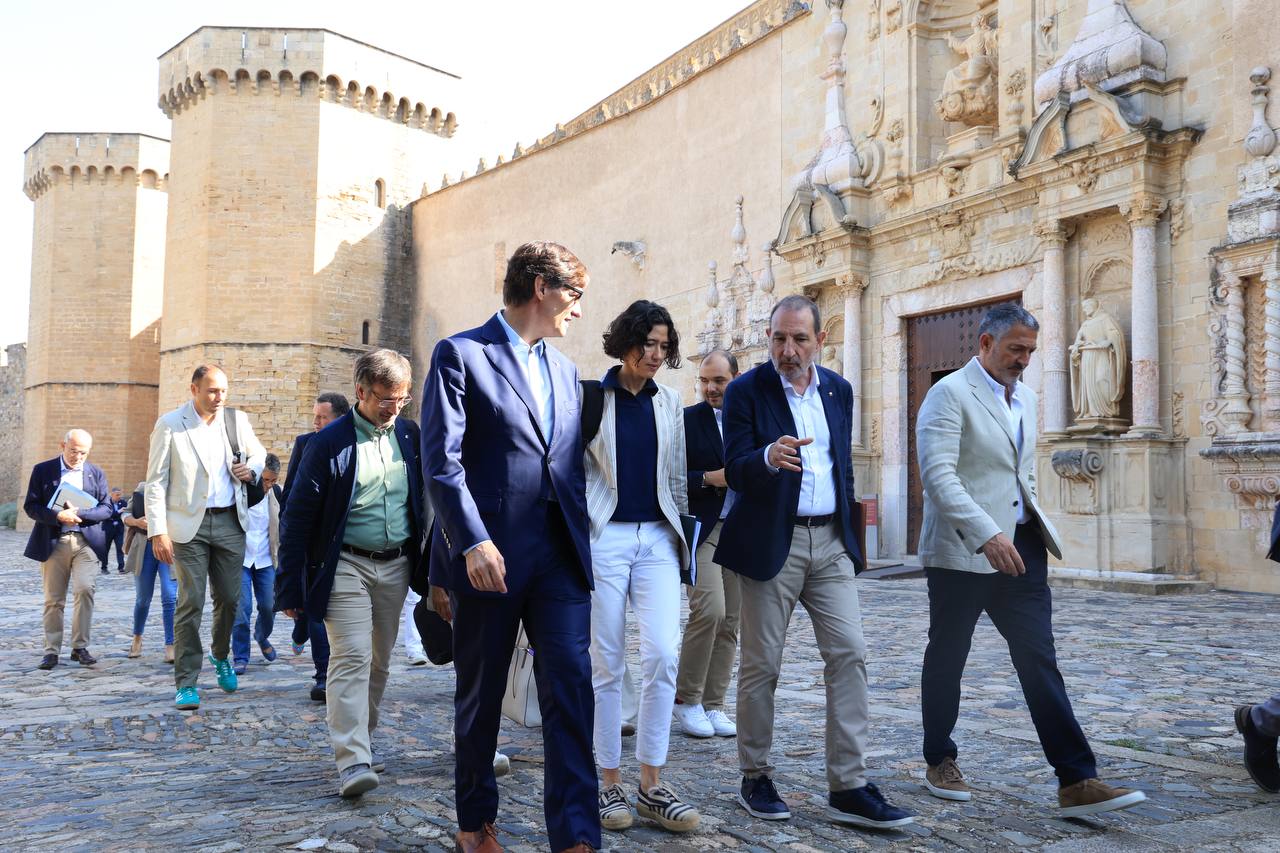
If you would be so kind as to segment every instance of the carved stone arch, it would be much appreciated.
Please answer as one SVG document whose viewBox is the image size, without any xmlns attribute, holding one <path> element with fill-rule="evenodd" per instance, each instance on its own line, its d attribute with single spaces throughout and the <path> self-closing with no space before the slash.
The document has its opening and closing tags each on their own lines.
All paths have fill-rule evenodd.
<svg viewBox="0 0 1280 853">
<path fill-rule="evenodd" d="M 255 91 L 260 94 L 277 91 L 275 80 L 272 72 L 266 69 L 260 69 L 255 76 Z"/>
<path fill-rule="evenodd" d="M 236 93 L 241 93 L 248 90 L 252 82 L 251 77 L 247 69 L 239 68 L 234 73 L 234 84 Z"/>
<path fill-rule="evenodd" d="M 426 128 L 433 133 L 437 133 L 441 128 L 443 121 L 443 117 L 441 111 L 438 107 L 433 107 L 430 111 L 427 121 Z"/>
<path fill-rule="evenodd" d="M 357 81 L 352 80 L 347 83 L 345 98 L 346 105 L 358 110 L 361 104 L 361 88 Z"/>
<path fill-rule="evenodd" d="M 277 78 L 278 86 L 278 90 L 280 94 L 290 93 L 297 94 L 299 89 L 296 79 L 291 71 L 286 69 L 280 71 Z"/>
<path fill-rule="evenodd" d="M 443 130 L 444 130 L 444 136 L 451 137 L 455 132 L 457 125 L 457 119 L 453 112 L 449 112 L 445 118 Z"/>
<path fill-rule="evenodd" d="M 132 166 L 126 166 L 121 169 L 120 175 L 122 183 L 126 186 L 132 184 L 136 184 L 137 180 L 136 171 Z"/>
<path fill-rule="evenodd" d="M 378 92 L 373 86 L 368 86 L 364 89 L 362 110 L 371 113 L 376 113 L 379 101 Z"/>
<path fill-rule="evenodd" d="M 73 165 L 69 171 L 70 182 L 74 185 L 83 175 L 83 171 L 79 165 Z"/>
<path fill-rule="evenodd" d="M 313 94 L 317 96 L 322 96 L 324 91 L 321 85 L 319 75 L 315 72 L 310 70 L 303 73 L 299 82 L 299 88 L 300 94 Z"/>
<path fill-rule="evenodd" d="M 213 68 L 208 73 L 208 79 L 207 83 L 212 86 L 212 92 L 227 92 L 230 88 L 230 77 L 226 70 L 219 68 Z"/>
<path fill-rule="evenodd" d="M 340 77 L 333 75 L 328 75 L 325 79 L 324 88 L 325 90 L 324 95 L 326 101 L 336 103 L 342 98 L 345 88 Z"/>
<path fill-rule="evenodd" d="M 783 215 L 781 227 L 775 242 L 780 247 L 811 235 L 813 231 L 811 216 L 815 195 L 812 189 L 807 187 L 803 187 L 794 193 L 792 199 Z"/>
<path fill-rule="evenodd" d="M 379 100 L 378 111 L 378 115 L 383 118 L 394 118 L 396 110 L 396 101 L 392 93 L 388 92 L 383 92 Z"/>
<path fill-rule="evenodd" d="M 414 105 L 412 116 L 411 126 L 415 128 L 421 129 L 426 127 L 427 109 L 423 103 L 419 102 Z"/>
<path fill-rule="evenodd" d="M 1109 257 L 1098 261 L 1090 267 L 1082 282 L 1081 299 L 1103 292 L 1122 291 L 1127 290 L 1130 286 L 1132 276 L 1131 265 L 1127 259 L 1116 257 Z M 1116 287 L 1110 287 L 1114 283 Z"/>
<path fill-rule="evenodd" d="M 92 184 L 99 176 L 99 169 L 94 165 L 89 165 L 85 171 L 86 184 Z"/>
<path fill-rule="evenodd" d="M 401 124 L 408 123 L 413 111 L 413 107 L 407 98 L 401 97 L 398 102 L 395 117 L 396 121 Z"/>
<path fill-rule="evenodd" d="M 159 180 L 156 172 L 150 169 L 146 169 L 141 172 L 139 176 L 139 186 L 149 189 L 153 189 L 157 188 Z"/>
</svg>

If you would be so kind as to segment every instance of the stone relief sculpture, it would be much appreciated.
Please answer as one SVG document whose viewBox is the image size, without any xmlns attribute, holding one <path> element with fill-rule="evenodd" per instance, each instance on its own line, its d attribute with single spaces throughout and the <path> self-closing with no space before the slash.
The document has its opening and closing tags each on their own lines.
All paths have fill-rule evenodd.
<svg viewBox="0 0 1280 853">
<path fill-rule="evenodd" d="M 962 123 L 969 126 L 985 126 L 997 124 L 998 95 L 997 87 L 998 69 L 998 32 L 990 14 L 978 13 L 972 19 L 973 32 L 966 39 L 959 39 L 949 32 L 947 38 L 950 49 L 968 59 L 948 72 L 944 81 L 941 97 L 935 103 L 939 115 L 945 121 Z"/>
<path fill-rule="evenodd" d="M 1120 402 L 1123 397 L 1128 362 L 1124 334 L 1117 321 L 1092 298 L 1087 298 L 1081 303 L 1085 318 L 1069 351 L 1073 410 L 1076 420 L 1074 431 L 1119 431 L 1127 425 L 1120 419 Z"/>
<path fill-rule="evenodd" d="M 844 366 L 840 351 L 837 347 L 829 345 L 824 348 L 822 353 L 821 364 L 836 373 L 842 376 L 844 375 Z"/>
</svg>

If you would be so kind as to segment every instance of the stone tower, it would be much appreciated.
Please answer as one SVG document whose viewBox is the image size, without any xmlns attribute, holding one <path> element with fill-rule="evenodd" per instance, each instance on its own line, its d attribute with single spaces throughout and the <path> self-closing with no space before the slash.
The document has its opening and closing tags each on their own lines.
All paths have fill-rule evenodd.
<svg viewBox="0 0 1280 853">
<path fill-rule="evenodd" d="M 185 402 L 192 366 L 207 360 L 223 364 L 230 380 L 231 404 L 249 411 L 266 448 L 284 457 L 295 434 L 309 427 L 311 403 L 318 392 L 336 389 L 351 396 L 351 367 L 360 353 L 375 345 L 410 351 L 414 284 L 407 206 L 420 195 L 427 176 L 441 172 L 438 153 L 457 125 L 446 106 L 455 95 L 458 77 L 326 30 L 202 27 L 160 56 L 160 106 L 172 120 L 173 157 L 160 380 L 161 410 Z"/>
<path fill-rule="evenodd" d="M 26 370 L 21 489 L 33 464 L 58 454 L 58 442 L 70 427 L 89 429 L 95 441 L 90 459 L 104 469 L 110 483 L 131 491 L 145 474 L 148 437 L 156 415 L 167 202 L 165 189 L 169 167 L 169 141 L 139 134 L 45 133 L 25 153 L 24 190 L 34 203 L 31 295 Z M 20 523 L 30 524 L 20 512 Z"/>
</svg>

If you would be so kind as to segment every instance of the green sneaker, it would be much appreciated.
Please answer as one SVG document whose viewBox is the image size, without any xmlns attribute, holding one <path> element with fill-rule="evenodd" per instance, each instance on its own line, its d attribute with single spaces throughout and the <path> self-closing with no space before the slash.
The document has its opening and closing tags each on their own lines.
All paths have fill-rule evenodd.
<svg viewBox="0 0 1280 853">
<path fill-rule="evenodd" d="M 184 687 L 177 690 L 175 697 L 175 707 L 179 710 L 198 710 L 200 702 L 196 687 Z"/>
<path fill-rule="evenodd" d="M 235 692 L 238 686 L 238 681 L 231 662 L 227 659 L 217 660 L 210 654 L 208 659 L 213 665 L 216 671 L 218 685 L 223 691 L 228 693 Z"/>
</svg>

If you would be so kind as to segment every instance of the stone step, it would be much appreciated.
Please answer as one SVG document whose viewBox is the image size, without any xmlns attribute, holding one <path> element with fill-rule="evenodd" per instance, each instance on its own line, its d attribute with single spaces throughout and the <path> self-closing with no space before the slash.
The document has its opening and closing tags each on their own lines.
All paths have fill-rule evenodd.
<svg viewBox="0 0 1280 853">
<path fill-rule="evenodd" d="M 1212 584 L 1192 577 L 1160 573 L 1151 573 L 1051 567 L 1048 572 L 1050 585 L 1056 587 L 1101 590 L 1151 595 L 1208 593 L 1212 590 Z"/>
</svg>

